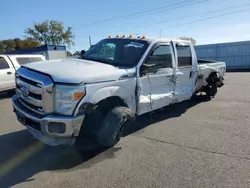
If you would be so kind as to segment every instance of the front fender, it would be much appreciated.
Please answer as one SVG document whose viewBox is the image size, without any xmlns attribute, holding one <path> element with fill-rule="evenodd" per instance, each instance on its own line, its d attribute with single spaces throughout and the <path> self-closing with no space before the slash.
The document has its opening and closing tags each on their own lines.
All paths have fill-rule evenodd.
<svg viewBox="0 0 250 188">
<path fill-rule="evenodd" d="M 121 98 L 128 107 L 134 112 L 135 112 L 135 91 L 131 91 L 124 87 L 120 86 L 106 86 L 108 87 L 101 88 L 90 92 L 90 94 L 86 96 L 81 100 L 76 109 L 75 114 L 77 114 L 81 105 L 85 103 L 89 103 L 96 104 L 102 100 L 106 99 L 110 97 L 117 97 Z"/>
<path fill-rule="evenodd" d="M 107 98 L 110 97 L 115 96 L 120 97 L 129 107 L 129 105 L 134 98 L 130 92 L 126 89 L 122 87 L 118 86 L 111 86 L 96 90 L 89 99 L 91 103 L 93 103 L 95 104 L 102 100 Z"/>
</svg>

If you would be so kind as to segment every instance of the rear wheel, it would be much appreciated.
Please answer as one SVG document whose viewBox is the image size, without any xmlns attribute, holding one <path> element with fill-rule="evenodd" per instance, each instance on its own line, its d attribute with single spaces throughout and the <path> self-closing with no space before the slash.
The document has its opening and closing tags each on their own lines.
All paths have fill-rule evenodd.
<svg viewBox="0 0 250 188">
<path fill-rule="evenodd" d="M 212 85 L 208 85 L 204 87 L 204 91 L 208 97 L 214 97 L 216 95 L 217 91 L 217 85 L 215 84 L 210 84 Z"/>
<path fill-rule="evenodd" d="M 215 83 L 214 82 L 211 86 L 212 93 L 211 91 L 212 94 L 212 98 L 213 97 L 217 94 L 217 84 Z"/>
<path fill-rule="evenodd" d="M 206 81 L 207 81 L 208 85 L 204 87 L 204 91 L 208 97 L 214 97 L 217 93 L 217 85 L 218 77 L 216 72 L 212 72 L 209 76 Z"/>
</svg>

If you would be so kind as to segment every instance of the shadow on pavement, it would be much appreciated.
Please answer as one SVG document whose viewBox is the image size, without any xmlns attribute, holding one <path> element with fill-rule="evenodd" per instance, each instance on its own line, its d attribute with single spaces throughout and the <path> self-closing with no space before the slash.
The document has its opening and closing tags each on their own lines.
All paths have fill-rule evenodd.
<svg viewBox="0 0 250 188">
<path fill-rule="evenodd" d="M 9 91 L 11 92 L 0 92 L 0 100 L 11 98 L 15 93 L 14 91 Z"/>
<path fill-rule="evenodd" d="M 103 150 L 97 149 L 88 151 L 84 151 L 80 152 L 75 151 L 73 147 L 64 146 L 54 147 L 50 147 L 38 141 L 31 136 L 27 130 L 19 131 L 0 136 L 0 149 L 1 153 L 0 158 L 0 187 L 3 188 L 11 187 L 22 182 L 33 181 L 32 176 L 40 172 L 51 170 L 66 170 L 74 168 L 88 168 L 95 164 L 107 159 L 108 158 L 114 158 L 117 151 L 122 149 L 118 147 L 114 147 L 107 150 Z M 95 157 L 98 155 L 103 152 L 101 156 Z"/>
<path fill-rule="evenodd" d="M 20 183 L 34 180 L 32 177 L 37 173 L 50 170 L 54 171 L 57 170 L 70 170 L 73 168 L 88 168 L 106 159 L 115 157 L 115 153 L 121 149 L 120 147 L 115 147 L 104 150 L 92 150 L 80 152 L 76 152 L 74 148 L 66 146 L 52 147 L 47 146 L 36 140 L 29 134 L 27 130 L 23 130 L 3 135 L 0 135 L 0 184 L 3 188 L 11 187 Z M 186 110 L 199 103 L 208 101 L 207 97 L 201 96 L 194 100 L 192 100 L 173 105 L 169 107 L 165 108 L 161 111 L 155 111 L 150 119 L 149 113 L 138 118 L 133 126 L 125 129 L 125 136 L 140 130 L 156 122 L 159 122 L 169 118 L 177 117 L 186 112 Z"/>
<path fill-rule="evenodd" d="M 184 113 L 190 108 L 200 103 L 211 101 L 208 99 L 206 95 L 202 95 L 200 96 L 195 96 L 195 98 L 194 99 L 171 105 L 164 108 L 163 109 L 154 111 L 152 114 L 144 114 L 138 117 L 136 121 L 131 125 L 127 127 L 124 128 L 124 131 L 123 136 L 126 136 L 133 133 L 138 131 L 142 129 L 155 123 L 163 121 L 167 119 L 178 117 L 182 115 Z"/>
</svg>

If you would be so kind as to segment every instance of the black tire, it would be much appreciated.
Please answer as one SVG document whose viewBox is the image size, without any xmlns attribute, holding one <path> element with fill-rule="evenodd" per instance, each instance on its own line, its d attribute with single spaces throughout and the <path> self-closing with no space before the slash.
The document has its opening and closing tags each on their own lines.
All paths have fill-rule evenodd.
<svg viewBox="0 0 250 188">
<path fill-rule="evenodd" d="M 98 107 L 93 113 L 89 114 L 87 114 L 85 118 L 82 126 L 78 137 L 77 137 L 75 142 L 74 145 L 77 150 L 80 151 L 92 149 L 96 149 L 98 146 L 96 142 L 96 136 L 98 129 L 102 123 L 103 115 L 100 109 Z"/>
<path fill-rule="evenodd" d="M 211 86 L 211 92 L 213 98 L 217 93 L 217 84 L 215 83 L 214 82 Z"/>
<path fill-rule="evenodd" d="M 134 119 L 134 115 L 130 109 L 126 107 L 116 107 L 112 109 L 111 109 L 107 115 L 102 123 L 97 135 L 96 139 L 99 146 L 104 147 L 111 147 L 113 146 L 120 141 L 121 135 L 122 137 L 123 128 L 131 123 Z"/>
<path fill-rule="evenodd" d="M 214 97 L 217 93 L 217 87 L 216 83 L 212 83 L 211 85 L 208 85 L 204 87 L 204 91 L 208 97 Z"/>
<path fill-rule="evenodd" d="M 7 93 L 11 95 L 14 95 L 15 93 L 15 89 L 11 89 L 13 90 L 8 90 Z"/>
<path fill-rule="evenodd" d="M 216 72 L 212 72 L 206 80 L 208 84 L 208 85 L 204 87 L 204 90 L 207 96 L 210 97 L 214 97 L 217 93 L 217 83 L 218 79 L 217 74 Z"/>
</svg>

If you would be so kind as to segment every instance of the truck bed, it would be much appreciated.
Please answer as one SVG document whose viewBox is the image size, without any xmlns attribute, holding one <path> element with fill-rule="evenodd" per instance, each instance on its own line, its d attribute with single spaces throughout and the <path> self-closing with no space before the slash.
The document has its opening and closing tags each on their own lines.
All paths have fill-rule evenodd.
<svg viewBox="0 0 250 188">
<path fill-rule="evenodd" d="M 200 59 L 196 60 L 198 61 L 198 64 L 205 64 L 218 63 L 218 61 L 212 60 Z"/>
<path fill-rule="evenodd" d="M 223 79 L 224 76 L 226 71 L 226 63 L 224 62 L 222 62 L 211 60 L 198 59 L 197 61 L 198 63 L 198 69 L 199 69 L 198 73 L 198 77 L 202 78 L 204 79 L 198 79 L 197 83 L 196 84 L 196 91 L 199 91 L 200 89 L 204 84 L 204 80 L 208 77 L 211 72 L 216 72 L 220 75 L 218 76 Z"/>
<path fill-rule="evenodd" d="M 217 70 L 215 71 L 219 73 L 221 77 L 225 77 L 224 76 L 226 69 L 226 63 L 224 62 L 222 62 L 211 60 L 198 59 L 197 62 L 198 60 L 198 66 L 202 73 L 203 71 L 203 74 L 206 69 L 207 71 L 209 67 L 210 68 L 215 70 Z"/>
</svg>

